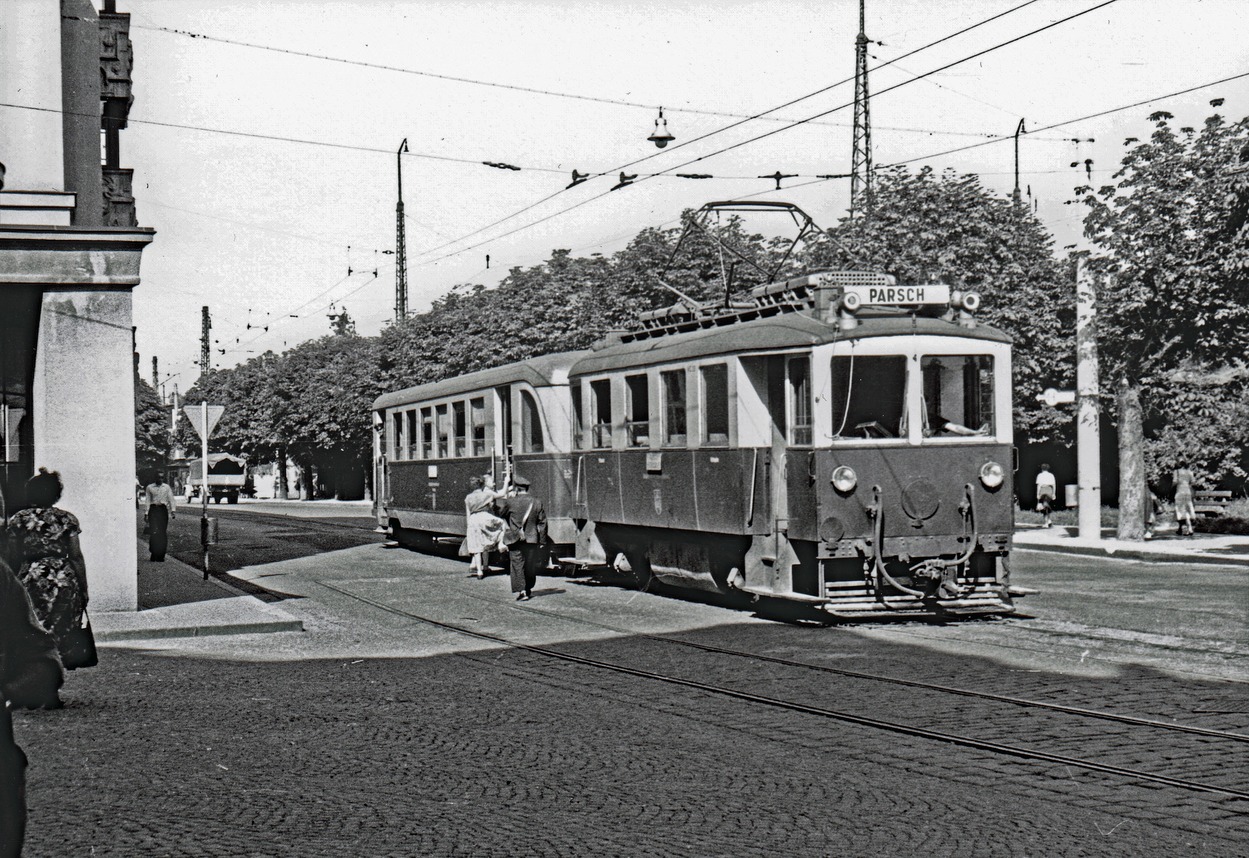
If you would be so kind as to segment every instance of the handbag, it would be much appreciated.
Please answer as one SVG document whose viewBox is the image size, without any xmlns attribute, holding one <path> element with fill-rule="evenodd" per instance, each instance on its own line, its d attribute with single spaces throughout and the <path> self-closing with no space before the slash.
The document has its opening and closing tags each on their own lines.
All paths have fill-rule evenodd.
<svg viewBox="0 0 1249 858">
<path fill-rule="evenodd" d="M 88 615 L 84 609 L 82 622 L 80 626 L 70 630 L 62 642 L 60 649 L 63 666 L 68 670 L 96 666 L 98 662 L 98 656 L 93 633 Z"/>
</svg>

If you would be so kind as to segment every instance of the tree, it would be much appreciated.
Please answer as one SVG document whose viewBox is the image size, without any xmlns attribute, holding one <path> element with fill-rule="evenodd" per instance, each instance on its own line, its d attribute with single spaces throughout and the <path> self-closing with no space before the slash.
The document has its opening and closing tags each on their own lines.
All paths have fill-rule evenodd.
<svg viewBox="0 0 1249 858">
<path fill-rule="evenodd" d="M 167 464 L 171 443 L 170 435 L 171 425 L 170 409 L 162 403 L 158 393 L 145 381 L 136 377 L 135 390 L 135 442 L 136 464 L 138 469 L 162 468 Z"/>
<path fill-rule="evenodd" d="M 1074 284 L 1070 270 L 1054 258 L 1051 238 L 1024 204 L 992 195 L 974 175 L 960 175 L 949 169 L 939 174 L 926 167 L 913 174 L 902 166 L 879 171 L 875 176 L 870 217 L 845 218 L 827 233 L 827 240 L 814 245 L 807 257 L 808 268 L 838 268 L 885 271 L 908 283 L 939 282 L 982 293 L 981 319 L 1014 337 L 1015 429 L 1029 442 L 1070 439 L 1070 415 L 1038 404 L 1037 395 L 1047 387 L 1070 387 L 1073 378 Z"/>
<path fill-rule="evenodd" d="M 1088 263 L 1098 278 L 1098 327 L 1100 356 L 1113 391 L 1119 429 L 1120 491 L 1119 538 L 1143 539 L 1147 479 L 1183 460 L 1206 478 L 1238 457 L 1246 442 L 1244 425 L 1223 425 L 1213 433 L 1192 430 L 1220 424 L 1233 411 L 1227 405 L 1243 405 L 1243 385 L 1205 386 L 1182 382 L 1183 374 L 1210 375 L 1242 358 L 1249 343 L 1249 188 L 1243 163 L 1249 159 L 1249 118 L 1230 125 L 1216 113 L 1200 129 L 1171 127 L 1169 112 L 1151 114 L 1155 129 L 1148 141 L 1127 140 L 1130 147 L 1110 186 L 1077 188 L 1088 208 L 1084 232 L 1097 250 Z M 1147 430 L 1152 426 L 1154 449 L 1151 472 L 1147 470 Z"/>
</svg>

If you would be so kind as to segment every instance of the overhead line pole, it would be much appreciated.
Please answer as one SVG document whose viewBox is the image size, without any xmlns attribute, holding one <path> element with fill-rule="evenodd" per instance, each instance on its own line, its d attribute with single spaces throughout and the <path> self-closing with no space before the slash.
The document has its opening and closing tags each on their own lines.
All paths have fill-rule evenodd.
<svg viewBox="0 0 1249 858">
<path fill-rule="evenodd" d="M 869 41 L 865 33 L 865 0 L 859 0 L 859 32 L 856 39 L 856 59 L 854 113 L 852 137 L 852 164 L 850 212 L 851 218 L 866 205 L 865 198 L 870 195 L 872 166 L 871 156 L 870 103 L 867 62 L 867 46 Z"/>
<path fill-rule="evenodd" d="M 402 168 L 401 155 L 408 150 L 407 138 L 404 138 L 396 154 L 398 186 L 397 219 L 395 321 L 399 322 L 406 318 L 408 311 L 407 290 L 408 292 L 406 248 L 406 235 L 403 198 L 402 193 Z"/>
</svg>

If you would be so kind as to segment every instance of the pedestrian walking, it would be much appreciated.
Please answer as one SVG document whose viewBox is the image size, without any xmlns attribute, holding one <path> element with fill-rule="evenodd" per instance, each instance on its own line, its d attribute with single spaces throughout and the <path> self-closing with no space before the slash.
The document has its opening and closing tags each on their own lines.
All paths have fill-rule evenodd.
<svg viewBox="0 0 1249 858">
<path fill-rule="evenodd" d="M 1036 478 L 1037 511 L 1043 513 L 1043 527 L 1048 528 L 1052 526 L 1051 515 L 1053 502 L 1056 498 L 1056 481 L 1048 463 L 1042 463 Z"/>
<path fill-rule="evenodd" d="M 503 520 L 493 514 L 492 508 L 494 501 L 505 496 L 505 492 L 495 491 L 495 481 L 492 473 L 470 478 L 471 491 L 465 498 L 466 517 L 466 535 L 462 552 L 470 557 L 470 573 L 479 579 L 483 579 L 488 568 L 488 556 L 490 552 L 502 550 Z"/>
<path fill-rule="evenodd" d="M 40 467 L 40 471 L 26 482 L 26 495 L 29 506 L 10 517 L 7 527 L 10 549 L 15 562 L 21 564 L 16 575 L 27 591 L 37 619 L 45 631 L 51 634 L 64 661 L 72 664 L 72 656 L 67 647 L 85 626 L 85 614 L 88 602 L 87 573 L 79 542 L 80 526 L 74 514 L 55 506 L 62 494 L 63 486 L 59 474 Z"/>
<path fill-rule="evenodd" d="M 546 513 L 541 499 L 529 494 L 530 482 L 524 476 L 516 475 L 511 480 L 517 492 L 515 496 L 501 498 L 494 503 L 495 512 L 505 523 L 503 540 L 508 549 L 512 592 L 517 594 L 517 602 L 530 600 L 538 571 L 546 562 L 547 524 Z"/>
<path fill-rule="evenodd" d="M 1175 512 L 1180 535 L 1187 536 L 1193 535 L 1193 522 L 1195 518 L 1193 487 L 1194 475 L 1184 462 L 1180 462 L 1173 476 L 1175 487 Z"/>
<path fill-rule="evenodd" d="M 164 563 L 168 542 L 168 523 L 171 518 L 176 518 L 176 502 L 174 494 L 170 486 L 164 482 L 160 472 L 156 470 L 152 482 L 145 488 L 145 500 L 147 509 L 145 520 L 149 534 L 149 542 L 150 560 Z"/>
<path fill-rule="evenodd" d="M 63 678 L 54 640 L 39 624 L 25 590 L 7 564 L 0 560 L 0 696 L 4 697 L 0 702 L 0 858 L 16 858 L 22 851 L 26 818 L 25 774 L 27 758 L 16 742 L 13 732 L 10 708 L 55 708 L 60 706 L 58 691 Z"/>
</svg>

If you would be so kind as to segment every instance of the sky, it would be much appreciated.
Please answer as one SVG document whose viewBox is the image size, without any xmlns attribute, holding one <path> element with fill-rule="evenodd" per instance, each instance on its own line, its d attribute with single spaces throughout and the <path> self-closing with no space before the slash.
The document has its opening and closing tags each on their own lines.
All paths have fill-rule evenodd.
<svg viewBox="0 0 1249 858">
<path fill-rule="evenodd" d="M 681 211 L 714 200 L 749 198 L 795 202 L 826 227 L 848 209 L 849 180 L 816 177 L 850 172 L 857 0 L 747 0 L 448 2 L 119 0 L 132 19 L 135 100 L 122 141 L 122 166 L 134 168 L 139 223 L 158 232 L 144 255 L 134 314 L 144 377 L 157 355 L 164 391 L 189 388 L 198 375 L 202 305 L 211 309 L 214 366 L 228 367 L 330 332 L 329 314 L 347 311 L 362 334 L 374 335 L 394 318 L 397 161 L 402 164 L 411 311 L 419 312 L 460 283 L 496 284 L 512 267 L 539 265 L 556 248 L 611 255 L 643 227 L 674 225 Z M 1090 165 L 1094 185 L 1109 183 L 1129 137 L 1148 138 L 1152 111 L 1167 109 L 1178 126 L 1201 126 L 1215 97 L 1231 121 L 1249 115 L 1249 76 L 1170 98 L 1158 97 L 1249 72 L 1249 19 L 1240 0 L 1111 0 L 994 0 L 867 0 L 873 162 L 977 173 L 986 187 L 1008 197 L 1015 181 L 1012 136 L 1020 119 L 1019 178 L 1059 248 L 1080 242 L 1081 207 L 1068 204 Z M 662 151 L 647 140 L 660 106 L 676 141 Z M 600 175 L 566 190 L 574 170 Z M 610 193 L 624 167 L 639 179 Z M 996 20 L 930 47 L 933 42 L 995 16 Z M 794 173 L 778 193 L 769 173 Z M 1028 33 L 1089 9 L 1094 10 L 1033 35 Z M 677 172 L 712 174 L 712 179 L 677 178 Z M 779 106 L 765 118 L 727 126 Z"/>
</svg>

